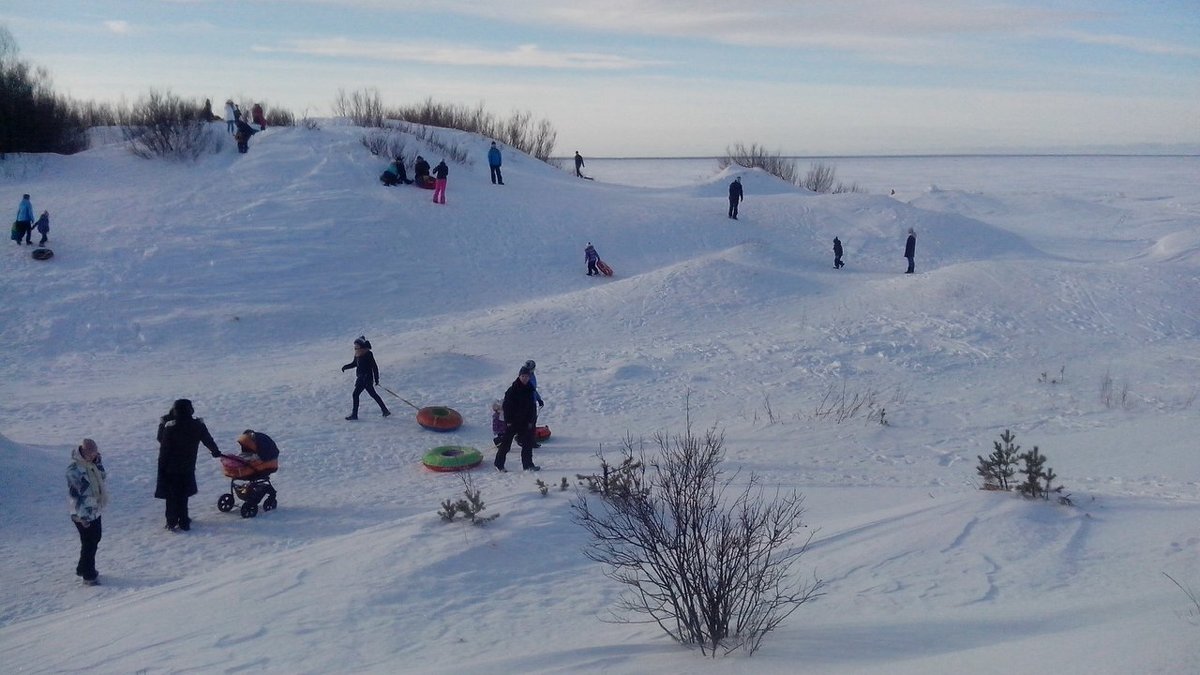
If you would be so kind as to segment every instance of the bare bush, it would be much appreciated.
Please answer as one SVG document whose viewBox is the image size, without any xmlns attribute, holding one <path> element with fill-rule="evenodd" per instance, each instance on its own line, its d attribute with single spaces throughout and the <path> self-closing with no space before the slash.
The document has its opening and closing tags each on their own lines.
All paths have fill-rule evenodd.
<svg viewBox="0 0 1200 675">
<path fill-rule="evenodd" d="M 482 103 L 472 107 L 436 102 L 429 98 L 421 103 L 388 110 L 386 117 L 411 124 L 455 129 L 481 135 L 498 141 L 542 161 L 550 163 L 556 142 L 557 132 L 548 120 L 534 120 L 532 113 L 525 111 L 514 111 L 508 119 L 501 119 L 486 111 Z"/>
<path fill-rule="evenodd" d="M 167 91 L 152 90 L 149 94 L 122 113 L 122 133 L 132 153 L 141 158 L 167 158 L 185 160 L 195 160 L 204 154 L 218 152 L 223 144 L 223 135 L 212 133 L 212 128 L 204 117 L 201 104 L 184 99 Z"/>
<path fill-rule="evenodd" d="M 406 156 L 407 142 L 403 135 L 383 130 L 371 130 L 363 135 L 361 142 L 373 155 L 380 156 L 390 159 L 400 158 Z"/>
<path fill-rule="evenodd" d="M 378 89 L 360 89 L 349 94 L 340 89 L 333 105 L 333 111 L 336 116 L 349 118 L 356 126 L 367 127 L 384 127 L 384 111 Z"/>
<path fill-rule="evenodd" d="M 838 424 L 862 415 L 871 420 L 879 418 L 879 392 L 869 387 L 863 391 L 849 392 L 847 382 L 843 381 L 840 387 L 835 384 L 830 384 L 825 391 L 813 414 L 816 419 L 832 419 Z"/>
<path fill-rule="evenodd" d="M 705 655 L 727 654 L 740 648 L 753 655 L 764 638 L 804 603 L 820 595 L 821 580 L 805 582 L 794 579 L 794 569 L 812 537 L 803 535 L 803 496 L 792 490 L 767 499 L 758 476 L 751 475 L 742 488 L 733 487 L 736 476 L 726 476 L 721 467 L 724 457 L 724 436 L 713 428 L 701 436 L 693 435 L 690 419 L 683 435 L 656 434 L 654 458 L 647 462 L 644 448 L 628 439 L 622 451 L 620 479 L 609 485 L 604 498 L 579 493 L 572 505 L 575 519 L 591 536 L 586 556 L 606 566 L 606 574 L 628 590 L 617 607 L 625 613 L 645 616 L 679 643 L 698 646 Z M 618 621 L 630 620 L 619 614 Z"/>
<path fill-rule="evenodd" d="M 727 147 L 725 156 L 718 159 L 718 167 L 722 170 L 732 165 L 736 165 L 748 168 L 758 168 L 791 184 L 797 184 L 797 172 L 795 160 L 782 157 L 778 152 L 772 153 L 754 142 L 748 147 L 740 143 Z"/>
</svg>

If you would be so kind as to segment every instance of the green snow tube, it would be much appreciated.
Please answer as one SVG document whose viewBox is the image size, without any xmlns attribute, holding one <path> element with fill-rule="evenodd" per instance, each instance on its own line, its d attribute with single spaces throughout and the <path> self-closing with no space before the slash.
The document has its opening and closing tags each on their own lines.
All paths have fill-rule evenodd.
<svg viewBox="0 0 1200 675">
<path fill-rule="evenodd" d="M 442 446 L 431 449 L 423 458 L 422 462 L 428 469 L 441 472 L 459 471 L 471 468 L 480 464 L 483 458 L 481 452 L 472 447 L 462 446 Z"/>
</svg>

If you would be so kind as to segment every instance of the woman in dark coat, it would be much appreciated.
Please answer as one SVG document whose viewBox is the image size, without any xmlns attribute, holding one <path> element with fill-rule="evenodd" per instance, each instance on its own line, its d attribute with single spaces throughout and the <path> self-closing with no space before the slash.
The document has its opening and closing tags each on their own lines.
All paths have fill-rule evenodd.
<svg viewBox="0 0 1200 675">
<path fill-rule="evenodd" d="M 906 240 L 905 251 L 904 256 L 907 260 L 908 265 L 906 273 L 911 275 L 914 271 L 915 245 L 916 240 L 915 233 L 913 228 L 908 228 L 908 236 Z"/>
<path fill-rule="evenodd" d="M 195 470 L 198 448 L 202 442 L 215 458 L 220 456 L 219 449 L 202 419 L 193 417 L 194 411 L 191 401 L 187 399 L 180 399 L 175 401 L 170 412 L 162 417 L 158 428 L 157 437 L 160 444 L 155 497 L 165 500 L 166 529 L 189 531 L 191 522 L 188 512 L 188 499 L 197 492 Z"/>
<path fill-rule="evenodd" d="M 539 472 L 540 468 L 533 463 L 532 452 L 534 445 L 534 427 L 536 416 L 535 390 L 530 383 L 532 372 L 528 367 L 522 366 L 517 377 L 505 394 L 502 406 L 507 430 L 500 439 L 494 464 L 499 471 L 505 471 L 505 460 L 515 437 L 521 448 L 522 469 Z"/>
</svg>

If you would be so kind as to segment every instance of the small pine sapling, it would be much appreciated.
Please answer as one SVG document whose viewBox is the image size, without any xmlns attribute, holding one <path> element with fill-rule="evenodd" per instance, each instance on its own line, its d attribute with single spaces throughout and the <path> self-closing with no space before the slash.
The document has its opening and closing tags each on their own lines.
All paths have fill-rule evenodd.
<svg viewBox="0 0 1200 675">
<path fill-rule="evenodd" d="M 568 478 L 564 476 L 561 480 L 559 487 L 559 490 L 563 492 L 567 491 L 569 488 L 569 483 Z"/>
<path fill-rule="evenodd" d="M 544 497 L 548 495 L 549 485 L 540 479 L 536 479 L 535 483 L 540 494 Z"/>
<path fill-rule="evenodd" d="M 987 459 L 977 455 L 979 462 L 976 473 L 985 479 L 984 489 L 1007 491 L 1011 489 L 1009 481 L 1015 474 L 1020 446 L 1013 443 L 1015 436 L 1011 431 L 1006 429 L 1001 435 L 1002 445 L 1000 441 L 994 441 L 994 449 Z"/>
<path fill-rule="evenodd" d="M 1042 482 L 1047 475 L 1044 468 L 1046 457 L 1040 454 L 1038 447 L 1034 446 L 1030 451 L 1023 453 L 1018 457 L 1023 462 L 1020 472 L 1026 478 L 1017 488 L 1018 492 L 1027 497 L 1034 498 L 1040 497 L 1047 498 L 1047 494 Z"/>
</svg>

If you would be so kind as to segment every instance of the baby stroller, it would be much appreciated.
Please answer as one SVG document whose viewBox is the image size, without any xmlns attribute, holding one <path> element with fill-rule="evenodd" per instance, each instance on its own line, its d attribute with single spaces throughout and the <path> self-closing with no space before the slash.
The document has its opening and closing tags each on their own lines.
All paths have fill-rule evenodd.
<svg viewBox="0 0 1200 675">
<path fill-rule="evenodd" d="M 273 511 L 277 506 L 277 493 L 269 477 L 278 470 L 278 449 L 273 440 L 264 433 L 247 430 L 237 440 L 243 451 L 241 455 L 221 454 L 220 459 L 224 475 L 230 479 L 230 491 L 218 497 L 217 506 L 222 513 L 232 511 L 238 499 L 242 500 L 240 515 L 244 518 L 252 518 L 257 515 L 261 501 L 263 511 Z"/>
</svg>

